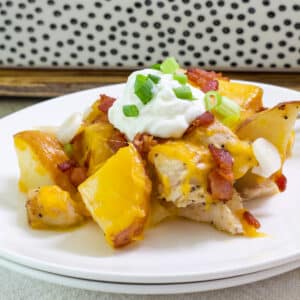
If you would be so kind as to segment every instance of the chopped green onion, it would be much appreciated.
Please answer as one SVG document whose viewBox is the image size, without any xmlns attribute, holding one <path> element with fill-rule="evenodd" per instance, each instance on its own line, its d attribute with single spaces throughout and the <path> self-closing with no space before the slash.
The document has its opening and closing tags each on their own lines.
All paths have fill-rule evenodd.
<svg viewBox="0 0 300 300">
<path fill-rule="evenodd" d="M 174 92 L 177 98 L 183 99 L 186 100 L 194 100 L 192 93 L 192 91 L 190 87 L 185 85 L 186 86 L 181 86 L 173 89 Z"/>
<path fill-rule="evenodd" d="M 143 74 L 138 74 L 136 77 L 134 88 L 136 94 L 143 104 L 147 104 L 153 97 L 153 93 L 152 91 L 153 87 L 153 83 L 151 79 L 147 76 L 141 75 Z"/>
<path fill-rule="evenodd" d="M 135 105 L 124 105 L 123 108 L 123 112 L 126 117 L 137 117 L 139 115 L 139 111 L 137 106 Z"/>
<path fill-rule="evenodd" d="M 177 81 L 181 84 L 186 84 L 187 82 L 187 76 L 185 74 L 181 73 L 174 73 L 173 75 L 173 79 Z"/>
<path fill-rule="evenodd" d="M 156 85 L 160 80 L 161 78 L 158 76 L 151 74 L 149 74 L 148 76 Z"/>
<path fill-rule="evenodd" d="M 163 73 L 167 74 L 171 74 L 175 73 L 178 68 L 179 70 L 179 66 L 174 57 L 169 57 L 161 64 L 160 69 Z"/>
<path fill-rule="evenodd" d="M 229 127 L 233 127 L 238 121 L 240 118 L 240 106 L 235 102 L 226 97 L 222 96 L 216 91 L 211 91 L 207 93 L 206 92 L 204 99 L 205 105 L 207 110 L 215 112 L 221 120 L 223 124 L 224 124 Z M 210 99 L 213 97 L 215 99 Z"/>
<path fill-rule="evenodd" d="M 240 106 L 235 102 L 226 97 L 223 96 L 220 104 L 215 107 L 214 110 L 215 111 L 221 116 L 225 118 L 230 117 L 235 117 L 235 116 L 239 118 L 240 116 Z"/>
<path fill-rule="evenodd" d="M 214 91 L 210 91 L 206 93 L 204 99 L 205 105 L 207 110 L 210 111 L 214 109 L 216 107 L 221 104 L 222 98 L 222 97 L 218 92 Z M 214 97 L 213 103 L 211 97 Z"/>
<path fill-rule="evenodd" d="M 158 64 L 153 64 L 151 67 L 151 69 L 159 70 L 160 72 L 161 64 L 157 63 Z"/>
<path fill-rule="evenodd" d="M 73 145 L 69 143 L 68 143 L 64 145 L 64 152 L 68 155 L 66 156 L 71 157 L 73 152 Z"/>
<path fill-rule="evenodd" d="M 240 116 L 238 115 L 230 115 L 232 116 L 225 117 L 222 121 L 222 123 L 228 127 L 232 128 L 233 127 L 237 124 L 240 118 Z"/>
</svg>

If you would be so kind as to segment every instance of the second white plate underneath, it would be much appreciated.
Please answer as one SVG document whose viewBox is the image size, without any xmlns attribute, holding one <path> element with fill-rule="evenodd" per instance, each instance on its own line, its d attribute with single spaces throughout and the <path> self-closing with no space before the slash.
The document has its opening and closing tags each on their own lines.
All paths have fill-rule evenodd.
<svg viewBox="0 0 300 300">
<path fill-rule="evenodd" d="M 0 266 L 4 267 L 13 271 L 29 276 L 29 277 L 47 282 L 79 289 L 103 292 L 123 294 L 150 295 L 177 294 L 201 292 L 221 289 L 238 286 L 255 282 L 269 278 L 295 269 L 300 267 L 300 260 L 287 264 L 262 271 L 249 274 L 223 279 L 179 284 L 135 284 L 117 283 L 79 279 L 65 276 L 57 275 L 51 273 L 40 271 L 17 264 L 6 260 L 0 259 Z"/>
</svg>

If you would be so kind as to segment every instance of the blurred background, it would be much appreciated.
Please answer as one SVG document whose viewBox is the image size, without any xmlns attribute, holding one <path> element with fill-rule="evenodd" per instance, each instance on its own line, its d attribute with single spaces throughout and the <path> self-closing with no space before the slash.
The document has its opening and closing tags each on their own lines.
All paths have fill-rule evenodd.
<svg viewBox="0 0 300 300">
<path fill-rule="evenodd" d="M 132 0 L 126 1 L 110 0 L 0 0 L 0 95 L 9 96 L 51 97 L 64 93 L 106 84 L 124 81 L 131 69 L 140 68 L 158 62 L 169 56 L 174 56 L 183 67 L 196 66 L 201 68 L 245 73 L 234 77 L 245 79 L 253 79 L 257 76 L 248 72 L 270 72 L 264 82 L 277 83 L 279 77 L 274 72 L 300 72 L 300 0 L 202 0 L 166 0 L 162 1 L 146 0 Z M 299 81 L 299 75 L 280 78 L 280 82 L 291 81 Z"/>
<path fill-rule="evenodd" d="M 224 1 L 170 0 L 166 1 L 142 0 L 123 1 L 63 0 L 14 0 L 7 1 L 1 0 L 0 5 L 0 66 L 5 67 L 40 67 L 131 68 L 142 67 L 161 60 L 168 56 L 175 56 L 182 65 L 187 67 L 192 65 L 207 68 L 242 70 L 268 69 L 266 70 L 300 69 L 300 2 L 296 0 L 228 0 Z"/>
</svg>

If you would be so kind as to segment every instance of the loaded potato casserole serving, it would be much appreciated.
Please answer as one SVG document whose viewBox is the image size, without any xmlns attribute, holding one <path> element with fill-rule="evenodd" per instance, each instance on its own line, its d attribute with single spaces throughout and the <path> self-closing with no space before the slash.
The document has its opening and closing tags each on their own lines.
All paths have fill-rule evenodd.
<svg viewBox="0 0 300 300">
<path fill-rule="evenodd" d="M 260 221 L 244 207 L 245 202 L 260 197 L 272 195 L 285 190 L 287 180 L 282 171 L 282 167 L 292 150 L 294 135 L 293 127 L 300 108 L 300 101 L 283 102 L 269 109 L 263 106 L 263 92 L 260 87 L 249 84 L 233 82 L 218 73 L 192 68 L 185 70 L 181 69 L 174 58 L 170 58 L 147 69 L 134 71 L 129 77 L 122 94 L 116 99 L 102 93 L 94 104 L 83 114 L 74 113 L 59 128 L 42 128 L 38 130 L 28 130 L 15 134 L 14 141 L 20 169 L 19 189 L 27 195 L 26 206 L 29 225 L 34 229 L 63 229 L 80 225 L 89 220 L 96 222 L 102 230 L 108 243 L 115 248 L 121 247 L 141 238 L 145 229 L 157 224 L 169 217 L 180 217 L 211 224 L 217 229 L 235 235 L 258 237 L 264 235 L 259 232 Z"/>
</svg>

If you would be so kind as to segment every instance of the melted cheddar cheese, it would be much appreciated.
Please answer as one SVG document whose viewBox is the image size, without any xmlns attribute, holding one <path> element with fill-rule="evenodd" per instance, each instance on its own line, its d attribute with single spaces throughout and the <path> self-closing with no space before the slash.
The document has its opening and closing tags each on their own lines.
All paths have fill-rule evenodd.
<svg viewBox="0 0 300 300">
<path fill-rule="evenodd" d="M 240 178 L 246 174 L 248 170 L 257 165 L 257 163 L 255 157 L 253 153 L 252 147 L 250 143 L 243 141 L 238 140 L 234 141 L 231 141 L 225 144 L 225 148 L 229 151 L 233 158 L 233 172 L 235 180 Z"/>
<path fill-rule="evenodd" d="M 183 195 L 190 193 L 191 185 L 190 183 L 193 178 L 200 182 L 206 187 L 207 183 L 207 174 L 209 169 L 212 164 L 210 155 L 208 150 L 203 147 L 198 147 L 183 141 L 172 141 L 154 146 L 149 153 L 148 159 L 153 163 L 157 154 L 161 154 L 170 159 L 178 160 L 183 163 L 186 170 L 186 175 L 182 183 L 181 188 Z M 168 177 L 158 172 L 159 177 L 164 189 L 163 193 L 166 197 L 170 194 L 171 186 Z"/>
<path fill-rule="evenodd" d="M 106 239 L 112 246 L 115 246 L 114 241 L 117 235 L 133 225 L 143 227 L 149 210 L 149 200 L 151 188 L 151 183 L 146 175 L 143 163 L 133 144 L 120 149 L 117 153 L 107 160 L 103 166 L 95 173 L 79 186 L 79 190 L 87 207 L 94 219 L 99 225 L 105 233 Z M 141 231 L 137 234 L 133 233 L 130 239 L 139 239 Z"/>
</svg>

